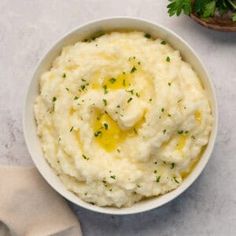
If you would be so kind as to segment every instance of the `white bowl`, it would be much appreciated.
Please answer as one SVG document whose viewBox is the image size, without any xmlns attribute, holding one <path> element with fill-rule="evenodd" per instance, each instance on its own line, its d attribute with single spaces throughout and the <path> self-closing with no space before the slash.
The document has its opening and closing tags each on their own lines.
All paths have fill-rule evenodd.
<svg viewBox="0 0 236 236">
<path fill-rule="evenodd" d="M 77 205 L 96 212 L 120 215 L 137 213 L 142 212 L 159 207 L 172 200 L 178 196 L 190 186 L 197 178 L 203 170 L 211 155 L 216 137 L 218 120 L 217 104 L 216 97 L 213 85 L 205 68 L 192 48 L 182 39 L 173 32 L 164 27 L 154 23 L 141 19 L 126 17 L 115 17 L 113 18 L 94 21 L 79 27 L 67 34 L 57 42 L 55 44 L 41 59 L 36 69 L 29 87 L 25 103 L 23 119 L 24 133 L 25 138 L 28 149 L 35 164 L 41 174 L 50 185 L 65 198 Z M 52 61 L 57 57 L 64 46 L 75 43 L 76 41 L 84 39 L 99 31 L 108 31 L 125 30 L 123 29 L 141 31 L 149 33 L 154 37 L 159 37 L 165 40 L 173 46 L 174 48 L 179 50 L 184 60 L 191 64 L 201 79 L 210 99 L 211 106 L 214 119 L 213 128 L 211 133 L 209 142 L 199 162 L 191 173 L 177 189 L 159 197 L 141 201 L 128 208 L 123 208 L 119 209 L 110 207 L 100 207 L 84 202 L 71 192 L 67 190 L 60 180 L 52 170 L 43 156 L 39 139 L 36 132 L 36 125 L 34 117 L 33 107 L 35 99 L 39 92 L 39 79 L 41 74 L 50 68 Z"/>
</svg>

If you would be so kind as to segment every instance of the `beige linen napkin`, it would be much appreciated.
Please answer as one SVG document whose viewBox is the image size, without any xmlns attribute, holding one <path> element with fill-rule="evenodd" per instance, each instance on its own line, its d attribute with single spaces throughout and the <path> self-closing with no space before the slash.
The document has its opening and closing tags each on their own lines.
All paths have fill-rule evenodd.
<svg viewBox="0 0 236 236">
<path fill-rule="evenodd" d="M 0 222 L 2 222 L 9 228 L 11 235 L 24 236 L 46 236 L 50 235 L 65 236 L 80 236 L 82 235 L 79 223 L 76 217 L 69 208 L 64 199 L 49 186 L 34 167 L 12 167 L 0 166 Z"/>
</svg>

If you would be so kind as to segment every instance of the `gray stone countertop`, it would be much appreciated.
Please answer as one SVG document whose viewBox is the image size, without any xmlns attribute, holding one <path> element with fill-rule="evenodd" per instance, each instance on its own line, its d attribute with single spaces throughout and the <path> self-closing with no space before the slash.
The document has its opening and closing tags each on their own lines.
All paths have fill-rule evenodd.
<svg viewBox="0 0 236 236">
<path fill-rule="evenodd" d="M 93 213 L 78 207 L 72 206 L 79 218 L 85 236 L 103 236 L 107 235 L 138 236 L 204 236 L 208 235 L 217 236 L 236 236 L 236 33 L 223 33 L 211 31 L 198 25 L 185 16 L 169 18 L 166 12 L 167 0 L 48 0 L 0 0 L 0 7 L 0 122 L 0 163 L 14 165 L 32 165 L 31 159 L 25 145 L 22 130 L 22 117 L 23 99 L 35 66 L 41 56 L 58 38 L 75 27 L 85 22 L 103 17 L 124 15 L 141 17 L 169 27 L 186 40 L 197 52 L 205 64 L 211 76 L 216 88 L 219 106 L 220 119 L 218 136 L 213 154 L 205 170 L 193 185 L 188 190 L 175 200 L 164 206 L 146 213 L 128 216 L 112 216 Z"/>
</svg>

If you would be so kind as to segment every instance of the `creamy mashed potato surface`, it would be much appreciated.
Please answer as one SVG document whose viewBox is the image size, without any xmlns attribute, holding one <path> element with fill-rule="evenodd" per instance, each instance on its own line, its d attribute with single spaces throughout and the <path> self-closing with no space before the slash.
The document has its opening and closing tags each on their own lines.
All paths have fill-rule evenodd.
<svg viewBox="0 0 236 236">
<path fill-rule="evenodd" d="M 113 32 L 102 36 L 92 41 L 79 42 L 74 45 L 63 48 L 61 55 L 54 61 L 51 69 L 43 74 L 40 80 L 40 93 L 35 102 L 35 114 L 38 132 L 45 158 L 61 179 L 65 186 L 85 201 L 101 206 L 111 206 L 120 207 L 129 206 L 144 198 L 161 195 L 177 188 L 196 163 L 208 141 L 212 126 L 212 115 L 207 95 L 198 77 L 189 64 L 183 61 L 179 52 L 160 39 L 151 39 L 149 35 L 139 32 Z"/>
</svg>

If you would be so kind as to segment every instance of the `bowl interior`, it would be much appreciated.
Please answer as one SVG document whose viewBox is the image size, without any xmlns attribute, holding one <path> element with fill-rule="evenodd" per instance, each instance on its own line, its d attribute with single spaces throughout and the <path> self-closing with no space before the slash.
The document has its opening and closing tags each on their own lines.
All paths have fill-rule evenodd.
<svg viewBox="0 0 236 236">
<path fill-rule="evenodd" d="M 24 122 L 24 133 L 27 146 L 33 160 L 36 166 L 42 175 L 49 184 L 64 197 L 74 203 L 80 206 L 93 211 L 110 214 L 131 214 L 146 211 L 160 206 L 168 202 L 180 194 L 191 185 L 194 180 L 198 177 L 208 160 L 212 151 L 216 135 L 217 127 L 217 119 L 218 121 L 216 99 L 213 87 L 208 75 L 204 67 L 201 63 L 199 59 L 190 47 L 190 46 L 174 33 L 165 28 L 141 19 L 118 17 L 117 18 L 105 19 L 87 24 L 76 29 L 58 41 L 48 52 L 39 63 L 36 69 L 29 87 L 25 103 L 23 122 Z M 179 49 L 184 60 L 190 63 L 201 79 L 210 99 L 214 120 L 213 128 L 208 145 L 207 146 L 202 157 L 192 172 L 176 190 L 159 197 L 142 201 L 128 208 L 123 208 L 119 209 L 110 207 L 108 208 L 95 206 L 81 200 L 71 192 L 67 190 L 58 177 L 57 177 L 44 158 L 36 130 L 36 125 L 34 117 L 33 108 L 35 99 L 39 92 L 39 79 L 41 74 L 50 68 L 53 60 L 60 54 L 62 47 L 72 44 L 80 40 L 83 40 L 99 32 L 118 31 L 121 30 L 143 31 L 151 34 L 154 38 L 159 37 L 171 44 L 175 49 Z"/>
</svg>

